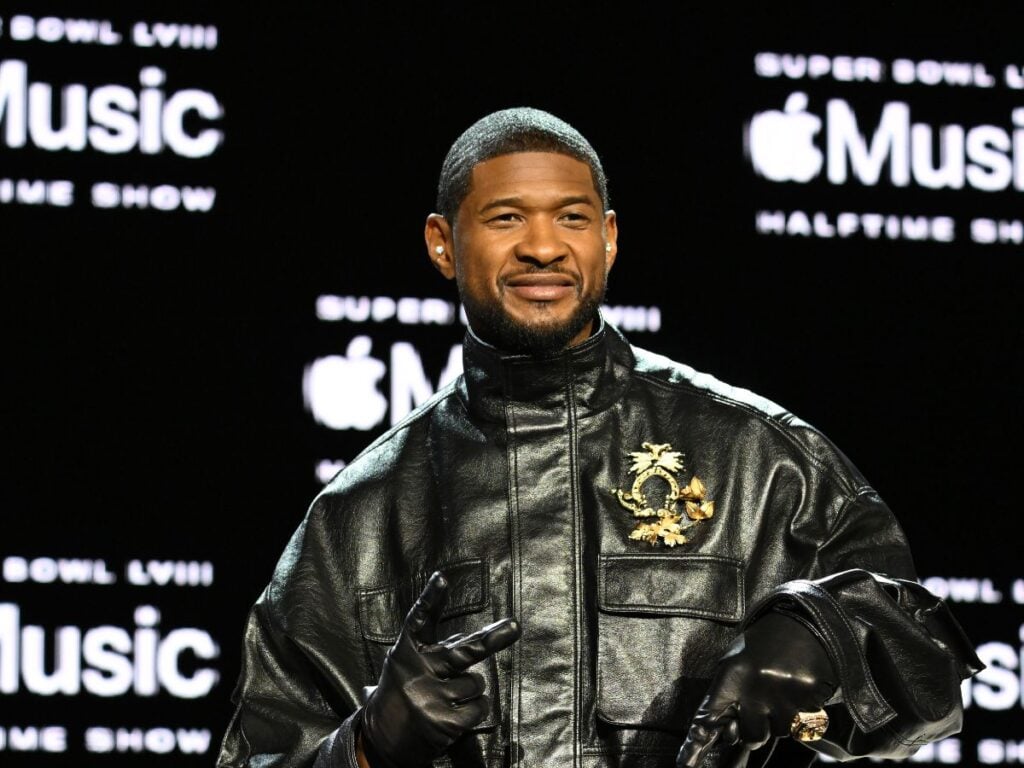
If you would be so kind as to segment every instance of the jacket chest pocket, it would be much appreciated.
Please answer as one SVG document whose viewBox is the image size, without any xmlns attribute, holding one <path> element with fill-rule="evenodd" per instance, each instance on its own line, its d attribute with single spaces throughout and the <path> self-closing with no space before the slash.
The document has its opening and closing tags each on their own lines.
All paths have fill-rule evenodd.
<svg viewBox="0 0 1024 768">
<path fill-rule="evenodd" d="M 397 640 L 407 613 L 430 577 L 429 572 L 418 575 L 416 583 L 401 587 L 391 586 L 359 590 L 358 597 L 360 630 L 362 635 L 373 685 L 379 678 L 386 653 Z M 481 560 L 469 560 L 438 567 L 448 582 L 445 605 L 437 630 L 437 639 L 442 640 L 458 633 L 469 634 L 492 622 L 488 609 L 490 605 L 490 591 L 487 565 Z M 490 710 L 485 720 L 472 730 L 477 731 L 488 730 L 498 724 L 497 672 L 495 661 L 493 656 L 472 667 L 471 671 L 481 674 L 484 678 L 485 692 L 490 702 Z"/>
<path fill-rule="evenodd" d="M 703 696 L 717 661 L 735 635 L 735 626 L 745 614 L 742 562 L 715 556 L 672 554 L 609 554 L 600 556 L 598 588 L 598 643 L 596 716 L 605 723 L 623 727 L 640 727 L 684 733 L 696 708 Z"/>
</svg>

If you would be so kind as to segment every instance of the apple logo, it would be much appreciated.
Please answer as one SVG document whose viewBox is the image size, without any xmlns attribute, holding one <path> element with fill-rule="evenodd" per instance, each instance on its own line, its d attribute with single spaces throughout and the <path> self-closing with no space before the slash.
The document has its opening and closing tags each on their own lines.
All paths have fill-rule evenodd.
<svg viewBox="0 0 1024 768">
<path fill-rule="evenodd" d="M 813 143 L 814 136 L 821 128 L 821 118 L 806 111 L 808 96 L 802 92 L 792 92 L 787 99 L 783 111 L 773 110 L 756 113 L 750 123 L 748 135 L 748 149 L 754 169 L 759 174 L 773 181 L 788 181 L 807 182 L 820 172 L 823 162 L 823 154 Z"/>
<path fill-rule="evenodd" d="M 306 368 L 303 378 L 303 394 L 306 407 L 318 423 L 335 430 L 350 429 L 368 430 L 380 423 L 388 410 L 388 402 L 378 390 L 377 385 L 387 371 L 384 362 L 369 356 L 373 341 L 367 336 L 356 336 L 348 344 L 345 356 L 335 355 L 318 358 Z"/>
</svg>

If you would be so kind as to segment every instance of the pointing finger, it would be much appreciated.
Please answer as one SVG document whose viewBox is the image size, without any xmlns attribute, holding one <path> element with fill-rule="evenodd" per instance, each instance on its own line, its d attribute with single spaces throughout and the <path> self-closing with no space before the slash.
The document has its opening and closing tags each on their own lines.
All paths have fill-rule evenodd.
<svg viewBox="0 0 1024 768">
<path fill-rule="evenodd" d="M 460 672 L 505 648 L 512 644 L 520 637 L 521 631 L 517 621 L 510 618 L 506 618 L 487 626 L 480 630 L 457 640 L 453 643 L 445 643 L 439 655 L 443 669 L 438 671 L 443 674 L 450 674 Z"/>
<path fill-rule="evenodd" d="M 445 602 L 447 585 L 447 581 L 441 572 L 435 572 L 428 581 L 422 593 L 408 614 L 405 623 L 405 629 L 412 638 L 422 644 L 431 644 L 436 642 L 436 630 Z"/>
</svg>

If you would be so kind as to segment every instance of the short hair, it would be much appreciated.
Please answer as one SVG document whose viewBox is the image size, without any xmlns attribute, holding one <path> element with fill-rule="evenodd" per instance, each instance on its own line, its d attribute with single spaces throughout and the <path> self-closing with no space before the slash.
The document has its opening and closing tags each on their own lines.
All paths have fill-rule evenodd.
<svg viewBox="0 0 1024 768">
<path fill-rule="evenodd" d="M 600 198 L 603 210 L 610 209 L 606 178 L 600 161 L 593 147 L 575 128 L 550 113 L 535 108 L 519 107 L 494 112 L 477 121 L 458 137 L 449 150 L 443 164 L 438 184 L 437 211 L 453 224 L 459 207 L 470 191 L 472 171 L 477 164 L 502 155 L 524 152 L 552 152 L 566 155 L 589 165 L 594 186 Z"/>
</svg>

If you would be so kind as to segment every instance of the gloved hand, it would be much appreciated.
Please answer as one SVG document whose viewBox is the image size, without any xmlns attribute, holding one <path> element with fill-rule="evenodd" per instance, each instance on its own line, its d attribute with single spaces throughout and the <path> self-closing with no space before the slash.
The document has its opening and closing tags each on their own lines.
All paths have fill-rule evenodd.
<svg viewBox="0 0 1024 768">
<path fill-rule="evenodd" d="M 813 632 L 800 621 L 785 614 L 770 611 L 751 624 L 733 644 L 720 661 L 708 692 L 698 709 L 677 759 L 677 768 L 745 768 L 750 753 L 774 737 L 789 736 L 791 723 L 797 712 L 811 712 L 822 708 L 838 687 L 838 679 L 825 649 Z"/>
<path fill-rule="evenodd" d="M 379 683 L 365 704 L 361 724 L 362 746 L 371 768 L 415 768 L 428 765 L 433 758 L 442 755 L 458 737 L 482 721 L 488 712 L 488 698 L 483 695 L 483 679 L 479 674 L 467 672 L 468 668 L 516 641 L 520 635 L 519 625 L 512 619 L 504 619 L 469 635 L 456 635 L 438 643 L 436 633 L 445 600 L 446 581 L 440 572 L 433 574 L 406 618 L 400 636 L 385 658 Z"/>
</svg>

